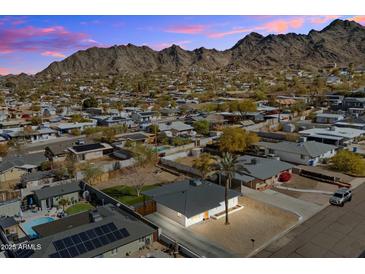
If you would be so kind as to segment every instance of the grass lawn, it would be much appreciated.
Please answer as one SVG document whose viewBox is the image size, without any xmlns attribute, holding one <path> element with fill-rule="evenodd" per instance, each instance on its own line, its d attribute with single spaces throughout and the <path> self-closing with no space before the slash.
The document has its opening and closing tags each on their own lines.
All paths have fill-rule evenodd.
<svg viewBox="0 0 365 274">
<path fill-rule="evenodd" d="M 71 215 L 79 213 L 86 211 L 87 211 L 94 208 L 91 204 L 82 202 L 83 203 L 78 203 L 69 207 L 64 211 L 69 215 Z"/>
<path fill-rule="evenodd" d="M 122 203 L 129 205 L 132 205 L 141 202 L 143 202 L 144 197 L 145 196 L 141 194 L 138 198 L 134 187 L 122 185 L 121 186 L 117 186 L 109 188 L 103 189 L 103 192 L 116 199 Z M 146 185 L 148 186 L 144 186 L 142 191 L 145 191 L 159 186 L 157 185 Z M 149 200 L 149 197 L 145 197 L 146 200 Z"/>
</svg>

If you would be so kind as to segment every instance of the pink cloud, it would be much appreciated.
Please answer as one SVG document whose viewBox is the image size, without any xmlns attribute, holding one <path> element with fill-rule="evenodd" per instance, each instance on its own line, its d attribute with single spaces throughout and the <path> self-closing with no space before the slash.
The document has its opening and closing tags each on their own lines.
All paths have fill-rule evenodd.
<svg viewBox="0 0 365 274">
<path fill-rule="evenodd" d="M 314 24 L 322 24 L 335 19 L 339 18 L 341 16 L 335 15 L 327 15 L 325 16 L 315 16 L 311 18 L 310 17 L 310 22 Z"/>
<path fill-rule="evenodd" d="M 183 34 L 198 34 L 203 32 L 206 30 L 207 26 L 203 25 L 181 25 L 177 26 L 172 26 L 166 29 L 165 32 Z"/>
<path fill-rule="evenodd" d="M 42 28 L 30 26 L 18 27 L 2 27 L 0 29 L 0 53 L 6 54 L 8 53 L 20 51 L 29 51 L 38 52 L 53 51 L 57 52 L 71 50 L 83 49 L 92 46 L 96 44 L 87 34 L 79 32 L 73 32 L 69 31 L 62 26 L 54 26 Z"/>
<path fill-rule="evenodd" d="M 365 16 L 354 16 L 354 17 L 347 19 L 350 20 L 351 20 L 361 24 L 365 25 Z"/>
<path fill-rule="evenodd" d="M 63 58 L 67 57 L 63 54 L 59 52 L 51 51 L 44 51 L 46 52 L 42 52 L 41 55 L 46 56 L 50 56 L 58 58 Z"/>
<path fill-rule="evenodd" d="M 4 68 L 0 67 L 0 75 L 6 75 L 10 73 L 8 69 L 6 68 Z"/>
<path fill-rule="evenodd" d="M 267 22 L 263 24 L 255 26 L 242 28 L 235 28 L 229 31 L 221 32 L 217 32 L 209 33 L 207 37 L 214 38 L 221 38 L 230 35 L 242 33 L 247 33 L 251 32 L 258 31 L 266 33 L 285 33 L 291 30 L 300 28 L 304 25 L 305 21 L 305 17 L 295 17 L 297 18 L 281 19 L 275 20 Z"/>
<path fill-rule="evenodd" d="M 191 43 L 191 41 L 187 40 L 181 40 L 183 41 L 166 42 L 157 43 L 153 44 L 146 44 L 150 47 L 155 50 L 161 50 L 169 47 L 175 44 L 176 45 L 180 46 L 181 48 L 185 48 L 185 45 Z"/>
</svg>

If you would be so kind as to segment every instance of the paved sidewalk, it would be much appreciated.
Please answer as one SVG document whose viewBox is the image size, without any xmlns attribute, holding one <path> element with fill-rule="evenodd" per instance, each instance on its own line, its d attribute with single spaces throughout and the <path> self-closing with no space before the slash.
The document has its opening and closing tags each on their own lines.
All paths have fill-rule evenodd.
<svg viewBox="0 0 365 274">
<path fill-rule="evenodd" d="M 157 213 L 144 216 L 162 229 L 162 233 L 168 236 L 173 239 L 200 255 L 209 258 L 229 258 L 236 257 L 235 255 L 227 251 L 221 247 L 214 244 L 209 240 L 197 235 L 180 225 Z M 219 237 L 219 235 L 216 236 Z"/>
<path fill-rule="evenodd" d="M 272 190 L 258 191 L 251 189 L 252 188 L 243 187 L 243 195 L 266 203 L 294 213 L 300 217 L 300 221 L 304 221 L 311 217 L 318 212 L 324 208 L 321 206 L 298 199 L 289 196 Z"/>
<path fill-rule="evenodd" d="M 271 244 L 258 253 L 253 257 L 304 257 L 308 258 L 337 257 L 358 257 L 365 253 L 365 183 L 353 190 L 353 200 L 342 207 L 329 206 L 314 216 L 292 230 L 284 236 Z"/>
</svg>

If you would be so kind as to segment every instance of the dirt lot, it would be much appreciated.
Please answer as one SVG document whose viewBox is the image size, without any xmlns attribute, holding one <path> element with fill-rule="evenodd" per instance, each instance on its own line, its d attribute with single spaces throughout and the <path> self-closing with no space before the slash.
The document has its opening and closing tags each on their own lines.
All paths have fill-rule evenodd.
<svg viewBox="0 0 365 274">
<path fill-rule="evenodd" d="M 295 174 L 294 173 L 292 178 L 289 182 L 281 184 L 283 187 L 287 187 L 291 188 L 302 189 L 315 190 L 333 193 L 339 188 L 335 185 L 315 180 Z M 329 194 L 321 193 L 310 193 L 294 191 L 276 188 L 272 189 L 274 190 L 287 195 L 296 198 L 316 204 L 320 205 L 324 205 L 328 203 L 329 198 Z"/>
<path fill-rule="evenodd" d="M 159 168 L 152 166 L 154 167 L 138 168 L 139 169 L 132 168 L 110 173 L 109 179 L 103 182 L 98 183 L 97 186 L 100 189 L 102 189 L 120 185 L 124 185 L 131 186 L 136 184 L 141 181 L 145 181 L 145 185 L 151 185 L 170 182 L 179 179 L 183 179 L 183 176 L 176 176 L 168 172 L 163 171 Z"/>
<path fill-rule="evenodd" d="M 262 245 L 280 233 L 284 231 L 293 225 L 298 221 L 298 216 L 291 213 L 271 206 L 246 197 L 239 197 L 239 203 L 245 207 L 241 210 L 230 215 L 230 225 L 224 225 L 225 219 L 224 217 L 218 220 L 209 219 L 208 221 L 194 225 L 189 229 L 195 233 L 199 234 L 208 239 L 214 242 L 240 257 L 244 257 L 248 255 L 254 250 Z M 251 239 L 255 239 L 255 243 L 253 247 Z"/>
<path fill-rule="evenodd" d="M 197 157 L 193 157 L 191 156 L 189 157 L 185 157 L 177 159 L 176 162 L 192 167 L 194 163 L 194 160 L 198 158 Z"/>
</svg>

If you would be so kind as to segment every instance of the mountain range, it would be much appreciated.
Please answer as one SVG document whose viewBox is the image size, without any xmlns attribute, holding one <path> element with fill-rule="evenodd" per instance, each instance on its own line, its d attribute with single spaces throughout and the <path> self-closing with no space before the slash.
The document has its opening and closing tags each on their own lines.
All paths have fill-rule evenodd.
<svg viewBox="0 0 365 274">
<path fill-rule="evenodd" d="M 79 51 L 61 61 L 52 63 L 45 69 L 36 75 L 37 77 L 52 76 L 64 74 L 82 75 L 95 73 L 104 74 L 130 73 L 135 74 L 153 71 L 167 72 L 172 71 L 184 71 L 193 69 L 202 70 L 237 69 L 252 69 L 278 67 L 286 68 L 290 65 L 300 66 L 321 67 L 327 64 L 347 65 L 351 63 L 359 65 L 365 63 L 365 27 L 353 21 L 341 20 L 337 19 L 320 31 L 312 30 L 307 35 L 291 33 L 275 35 L 271 34 L 266 36 L 256 33 L 250 33 L 236 43 L 232 48 L 222 51 L 202 47 L 194 50 L 185 50 L 177 45 L 173 45 L 160 51 L 156 51 L 146 46 L 136 46 L 131 44 L 104 48 L 95 47 Z"/>
</svg>

